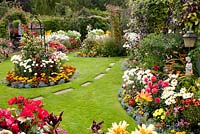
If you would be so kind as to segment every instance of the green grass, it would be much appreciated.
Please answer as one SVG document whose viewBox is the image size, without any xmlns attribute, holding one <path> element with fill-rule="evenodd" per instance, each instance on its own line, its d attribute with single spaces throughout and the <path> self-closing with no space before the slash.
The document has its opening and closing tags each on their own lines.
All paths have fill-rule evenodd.
<svg viewBox="0 0 200 134">
<path fill-rule="evenodd" d="M 63 117 L 63 121 L 61 122 L 60 127 L 67 130 L 68 134 L 90 134 L 89 128 L 93 120 L 100 121 L 104 120 L 103 129 L 106 130 L 111 126 L 112 122 L 117 122 L 125 120 L 130 124 L 129 130 L 133 130 L 135 127 L 135 121 L 130 117 L 125 112 L 118 101 L 118 91 L 121 86 L 122 82 L 122 78 L 123 71 L 121 71 L 121 66 L 123 59 L 118 57 L 112 58 L 88 58 L 74 57 L 73 53 L 69 55 L 70 61 L 67 63 L 76 67 L 77 71 L 76 78 L 72 81 L 68 83 L 55 86 L 47 87 L 43 88 L 21 89 L 16 89 L 5 86 L 0 83 L 0 107 L 4 108 L 8 107 L 7 102 L 9 99 L 15 96 L 22 95 L 28 98 L 33 98 L 38 96 L 42 96 L 45 104 L 45 109 L 58 115 L 62 111 L 64 111 Z M 0 64 L 0 79 L 3 79 L 8 71 L 10 71 L 13 67 L 12 63 L 8 60 L 7 60 Z M 72 88 L 75 90 L 59 95 L 54 95 L 53 92 L 68 88 Z M 93 79 L 100 73 L 104 73 L 106 75 L 102 78 L 97 80 Z M 104 70 L 109 67 L 109 64 L 114 62 L 115 64 L 108 73 Z M 84 82 L 91 81 L 91 84 L 85 87 L 81 86 Z"/>
</svg>

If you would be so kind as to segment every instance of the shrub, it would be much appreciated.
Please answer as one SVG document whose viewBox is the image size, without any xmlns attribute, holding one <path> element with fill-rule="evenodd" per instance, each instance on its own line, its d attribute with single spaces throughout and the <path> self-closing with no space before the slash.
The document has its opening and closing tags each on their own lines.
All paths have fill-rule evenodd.
<svg viewBox="0 0 200 134">
<path fill-rule="evenodd" d="M 164 65 L 163 60 L 166 58 L 168 50 L 175 49 L 173 48 L 177 47 L 181 45 L 181 39 L 180 35 L 176 34 L 159 34 L 153 33 L 148 35 L 142 40 L 138 50 L 139 50 L 138 56 L 139 60 L 144 62 L 144 66 L 148 67 L 152 66 L 156 64 L 162 66 Z"/>
<path fill-rule="evenodd" d="M 112 37 L 110 32 L 104 33 L 104 31 L 100 29 L 94 29 L 90 31 L 89 31 L 87 35 L 87 38 L 83 40 L 82 46 L 80 50 L 79 55 L 84 56 L 94 57 L 97 56 L 118 56 L 123 54 L 124 50 L 122 46 L 123 45 L 116 45 L 116 42 L 114 38 Z"/>
</svg>

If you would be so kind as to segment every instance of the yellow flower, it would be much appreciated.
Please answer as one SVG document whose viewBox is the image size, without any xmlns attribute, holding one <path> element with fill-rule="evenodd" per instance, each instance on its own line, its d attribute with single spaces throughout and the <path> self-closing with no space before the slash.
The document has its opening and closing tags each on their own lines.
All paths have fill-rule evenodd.
<svg viewBox="0 0 200 134">
<path fill-rule="evenodd" d="M 165 118 L 164 114 L 163 116 L 162 114 L 161 119 L 164 120 Z"/>
<path fill-rule="evenodd" d="M 183 132 L 176 132 L 176 134 L 186 134 L 186 131 L 181 131 Z"/>
<path fill-rule="evenodd" d="M 45 34 L 46 36 L 51 35 L 51 32 L 53 31 L 49 30 L 44 32 L 46 33 Z"/>
<path fill-rule="evenodd" d="M 157 132 L 153 130 L 155 129 L 154 125 L 150 124 L 148 127 L 144 124 L 141 125 L 143 126 L 139 126 L 138 124 L 138 128 L 134 131 L 131 132 L 131 134 L 157 134 Z"/>
<path fill-rule="evenodd" d="M 107 35 L 111 35 L 111 33 L 108 29 L 106 32 Z"/>
<path fill-rule="evenodd" d="M 146 102 L 151 102 L 153 100 L 151 94 L 147 92 L 144 91 L 146 90 L 141 90 L 141 93 L 138 93 L 137 98 L 140 100 L 142 100 Z"/>
<path fill-rule="evenodd" d="M 129 123 L 128 125 L 126 121 L 121 122 L 123 121 L 120 121 L 118 125 L 116 122 L 112 123 L 112 128 L 109 128 L 108 131 L 110 131 L 106 134 L 128 134 L 128 131 L 126 131 L 127 126 L 129 126 Z"/>
<path fill-rule="evenodd" d="M 173 128 L 170 132 L 171 133 L 175 133 L 176 132 Z"/>
</svg>

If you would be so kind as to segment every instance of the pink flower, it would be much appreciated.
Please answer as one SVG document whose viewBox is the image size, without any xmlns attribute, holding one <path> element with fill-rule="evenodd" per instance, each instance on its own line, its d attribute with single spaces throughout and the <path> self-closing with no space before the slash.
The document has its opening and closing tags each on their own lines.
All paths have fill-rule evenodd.
<svg viewBox="0 0 200 134">
<path fill-rule="evenodd" d="M 157 97 L 153 100 L 157 103 L 160 103 L 161 99 L 158 97 Z"/>
<path fill-rule="evenodd" d="M 153 84 L 152 88 L 158 88 L 158 84 Z"/>
<path fill-rule="evenodd" d="M 163 88 L 164 87 L 168 87 L 169 86 L 169 82 L 165 81 L 162 83 Z"/>
<path fill-rule="evenodd" d="M 149 85 L 147 86 L 151 88 L 153 84 L 150 80 L 147 84 Z"/>
<path fill-rule="evenodd" d="M 148 83 L 146 82 L 148 82 L 148 78 L 146 76 L 144 79 L 144 82 Z"/>
<path fill-rule="evenodd" d="M 161 80 L 159 80 L 158 83 L 158 85 L 162 85 L 163 81 Z"/>
<path fill-rule="evenodd" d="M 150 89 L 151 90 L 148 86 L 145 90 L 145 92 L 146 92 L 150 93 Z"/>
<path fill-rule="evenodd" d="M 151 81 L 154 82 L 158 79 L 154 76 L 151 76 Z"/>
<path fill-rule="evenodd" d="M 157 88 L 153 88 L 152 91 L 153 94 L 155 94 L 159 91 L 158 90 Z"/>
</svg>

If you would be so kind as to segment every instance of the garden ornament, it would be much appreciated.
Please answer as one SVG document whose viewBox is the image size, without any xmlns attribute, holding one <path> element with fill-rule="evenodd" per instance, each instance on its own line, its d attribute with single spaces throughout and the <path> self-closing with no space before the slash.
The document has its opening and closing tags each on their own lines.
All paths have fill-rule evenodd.
<svg viewBox="0 0 200 134">
<path fill-rule="evenodd" d="M 193 73 L 192 65 L 191 60 L 191 58 L 190 57 L 186 57 L 186 63 L 187 61 L 185 69 L 185 75 L 192 75 Z"/>
</svg>

